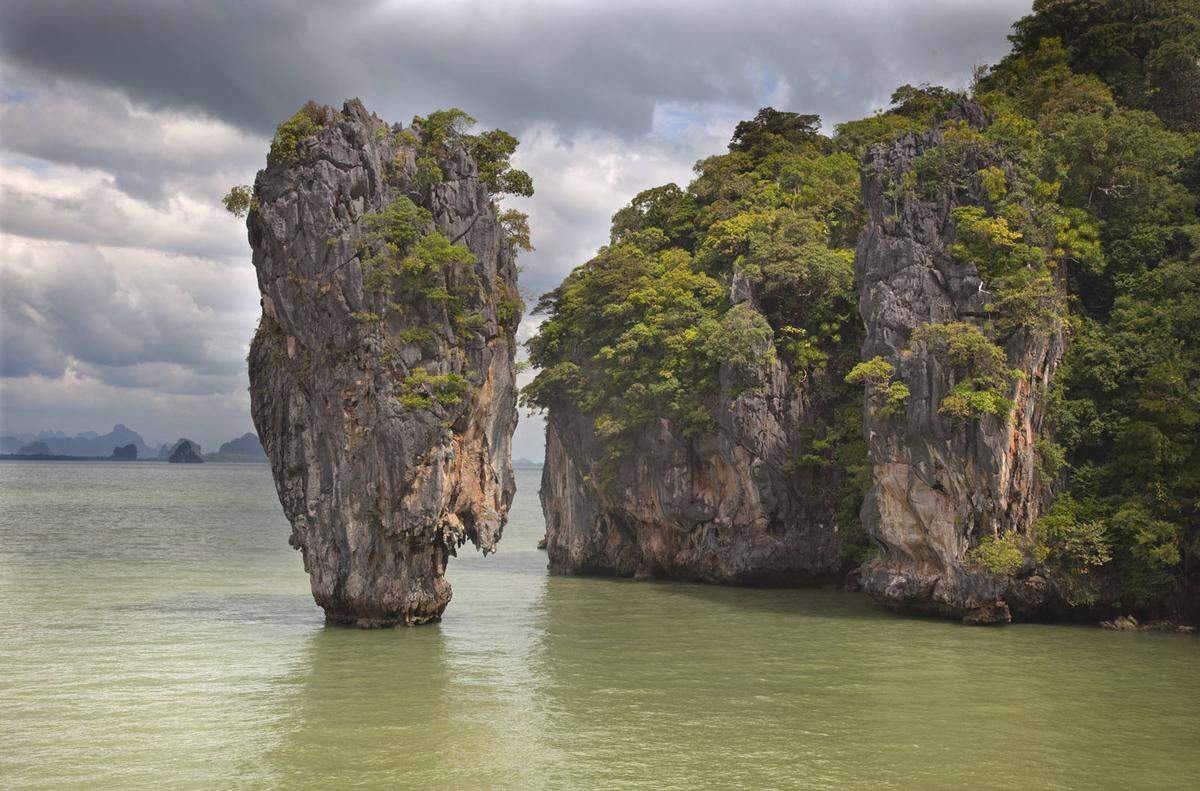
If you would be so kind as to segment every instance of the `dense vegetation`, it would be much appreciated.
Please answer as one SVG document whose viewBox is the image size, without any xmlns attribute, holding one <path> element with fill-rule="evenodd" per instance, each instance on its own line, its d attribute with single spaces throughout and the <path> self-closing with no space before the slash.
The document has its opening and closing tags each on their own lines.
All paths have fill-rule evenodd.
<svg viewBox="0 0 1200 791">
<path fill-rule="evenodd" d="M 742 389 L 757 387 L 764 362 L 759 351 L 765 345 L 785 367 L 810 406 L 814 420 L 791 462 L 790 474 L 803 475 L 807 469 L 836 467 L 844 472 L 840 522 L 852 536 L 870 471 L 861 429 L 861 388 L 845 379 L 857 363 L 861 337 L 852 249 L 863 219 L 858 196 L 858 159 L 867 145 L 931 123 L 934 104 L 922 90 L 899 90 L 895 112 L 840 127 L 833 137 L 820 134 L 818 117 L 766 109 L 736 128 L 728 152 L 696 163 L 697 178 L 684 190 L 673 183 L 646 190 L 613 217 L 610 243 L 539 302 L 538 309 L 550 315 L 529 345 L 531 362 L 542 370 L 522 394 L 527 404 L 544 408 L 564 402 L 590 416 L 612 463 L 631 450 L 634 436 L 651 420 L 666 416 L 682 437 L 691 438 L 711 429 L 721 370 L 734 372 Z M 730 302 L 734 276 L 745 278 L 762 310 Z M 851 540 L 850 552 L 860 556 L 866 542 Z M 892 398 L 902 401 L 907 391 L 895 382 Z"/>
<path fill-rule="evenodd" d="M 954 211 L 953 257 L 976 267 L 994 296 L 986 322 L 922 326 L 910 341 L 947 356 L 960 378 L 939 409 L 955 421 L 1007 414 L 1017 372 L 1004 349 L 1015 333 L 1067 333 L 1069 350 L 1050 394 L 1050 431 L 1038 441 L 1042 473 L 1056 497 L 1032 544 L 1014 535 L 987 538 L 970 552 L 975 563 L 1008 574 L 1031 558 L 1056 579 L 1072 603 L 1151 607 L 1195 588 L 1200 560 L 1200 53 L 1200 0 L 1036 1 L 1033 14 L 1014 25 L 1013 52 L 977 77 L 971 93 L 990 118 L 984 130 L 942 119 L 955 94 L 942 88 L 904 86 L 894 94 L 892 109 L 821 134 L 817 117 L 766 109 L 737 127 L 727 153 L 696 163 L 696 179 L 685 189 L 671 184 L 644 191 L 613 217 L 610 242 L 537 305 L 549 318 L 528 348 L 540 373 L 524 393 L 526 404 L 546 408 L 565 403 L 591 417 L 614 459 L 629 451 L 639 427 L 666 416 L 684 438 L 710 431 L 720 371 L 741 371 L 744 387 L 755 387 L 756 350 L 766 338 L 821 418 L 797 449 L 795 466 L 833 465 L 845 470 L 844 517 L 854 519 L 869 469 L 860 431 L 863 382 L 883 409 L 900 414 L 909 390 L 883 358 L 860 362 L 852 247 L 862 222 L 857 162 L 869 145 L 940 123 L 945 140 L 889 188 L 932 196 L 965 175 L 983 187 L 984 198 Z M 729 304 L 734 276 L 748 280 L 763 312 Z"/>
<path fill-rule="evenodd" d="M 977 87 L 997 115 L 1015 117 L 1028 126 L 1027 160 L 1055 190 L 1056 203 L 1095 231 L 1097 249 L 1062 268 L 1070 298 L 1070 344 L 1053 393 L 1053 444 L 1047 442 L 1049 466 L 1057 468 L 1061 484 L 1055 506 L 1039 525 L 1039 558 L 1054 568 L 1073 598 L 1086 603 L 1100 596 L 1132 606 L 1190 594 L 1194 601 L 1200 549 L 1200 214 L 1200 1 L 1162 0 L 1136 3 L 1036 2 L 1033 15 L 1015 25 L 1014 50 Z"/>
</svg>

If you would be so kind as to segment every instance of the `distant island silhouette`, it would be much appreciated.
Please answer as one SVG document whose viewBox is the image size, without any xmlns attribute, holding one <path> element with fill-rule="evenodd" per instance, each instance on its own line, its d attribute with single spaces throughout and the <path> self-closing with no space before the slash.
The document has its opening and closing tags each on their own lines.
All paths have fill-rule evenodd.
<svg viewBox="0 0 1200 791">
<path fill-rule="evenodd" d="M 0 436 L 0 459 L 19 461 L 172 461 L 171 456 L 184 442 L 188 444 L 174 461 L 209 462 L 267 462 L 267 457 L 256 434 L 249 432 L 221 444 L 216 452 L 204 453 L 198 443 L 185 438 L 153 447 L 137 432 L 122 424 L 118 424 L 105 434 L 85 430 L 71 437 L 61 430 L 46 430 L 35 433 L 23 433 Z"/>
</svg>

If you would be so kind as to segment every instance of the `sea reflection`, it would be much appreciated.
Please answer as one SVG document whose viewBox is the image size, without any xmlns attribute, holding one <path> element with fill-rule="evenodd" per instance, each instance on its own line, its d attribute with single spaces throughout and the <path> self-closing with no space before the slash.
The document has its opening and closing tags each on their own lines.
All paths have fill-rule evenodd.
<svg viewBox="0 0 1200 791">
<path fill-rule="evenodd" d="M 511 551 L 487 558 L 466 553 L 454 563 L 454 598 L 441 625 L 369 632 L 329 625 L 309 636 L 289 678 L 280 681 L 291 690 L 278 701 L 276 725 L 281 737 L 268 756 L 270 775 L 289 787 L 327 788 L 342 785 L 349 776 L 370 787 L 545 788 L 545 765 L 555 754 L 544 738 L 548 728 L 538 696 L 538 667 L 544 666 L 544 556 L 534 550 L 530 536 L 528 551 L 515 540 Z"/>
</svg>

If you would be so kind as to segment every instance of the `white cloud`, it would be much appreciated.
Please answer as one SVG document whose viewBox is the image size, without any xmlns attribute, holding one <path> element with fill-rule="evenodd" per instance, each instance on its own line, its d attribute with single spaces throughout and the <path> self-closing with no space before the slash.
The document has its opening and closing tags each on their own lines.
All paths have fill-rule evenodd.
<svg viewBox="0 0 1200 791">
<path fill-rule="evenodd" d="M 165 252 L 212 257 L 230 257 L 246 254 L 245 228 L 224 210 L 216 197 L 182 189 L 174 190 L 158 203 L 149 203 L 121 190 L 110 173 L 96 169 L 5 157 L 0 163 L 0 230 L 18 236 L 157 250 Z"/>
<path fill-rule="evenodd" d="M 109 416 L 101 423 L 131 422 L 139 398 L 185 395 L 236 397 L 246 386 L 244 358 L 258 313 L 256 281 L 250 266 L 160 252 L 0 235 L 0 277 L 5 285 L 0 295 L 0 362 L 5 378 L 4 421 L 8 430 L 33 430 L 43 425 L 11 426 L 14 394 L 26 394 L 30 381 L 61 381 L 75 393 L 89 386 L 140 391 L 121 403 L 127 413 Z M 36 410 L 39 400 L 26 403 L 27 409 Z"/>
<path fill-rule="evenodd" d="M 4 149 L 28 158 L 105 172 L 116 188 L 137 198 L 156 202 L 181 189 L 199 195 L 210 203 L 234 183 L 249 182 L 262 162 L 267 143 L 265 136 L 247 133 L 226 122 L 198 114 L 171 110 L 153 110 L 135 103 L 120 90 L 42 78 L 38 75 L 10 67 L 0 71 L 5 83 L 23 85 L 20 100 L 0 101 L 0 123 Z"/>
</svg>

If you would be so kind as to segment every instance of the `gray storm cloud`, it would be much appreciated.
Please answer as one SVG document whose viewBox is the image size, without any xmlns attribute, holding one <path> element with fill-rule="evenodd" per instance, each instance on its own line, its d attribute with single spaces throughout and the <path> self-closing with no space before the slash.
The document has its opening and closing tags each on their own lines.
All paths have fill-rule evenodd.
<svg viewBox="0 0 1200 791">
<path fill-rule="evenodd" d="M 114 422 L 178 425 L 163 432 L 208 431 L 211 443 L 246 431 L 244 354 L 257 314 L 257 296 L 242 224 L 221 211 L 219 197 L 230 184 L 251 182 L 274 125 L 310 97 L 331 104 L 356 95 L 389 121 L 455 105 L 522 138 L 517 164 L 533 174 L 538 193 L 510 203 L 530 213 L 537 251 L 523 258 L 522 290 L 531 298 L 550 288 L 606 240 L 609 216 L 640 189 L 667 181 L 687 182 L 694 160 L 722 149 L 735 123 L 765 105 L 821 114 L 828 125 L 871 112 L 905 81 L 964 85 L 972 66 L 1003 55 L 1010 23 L 1028 11 L 1029 2 L 948 0 L 771 2 L 383 3 L 224 2 L 6 0 L 0 4 L 0 312 L 0 366 L 4 378 L 0 430 L 105 428 Z M 517 456 L 540 455 L 540 425 L 535 419 L 518 429 Z"/>
<path fill-rule="evenodd" d="M 119 88 L 136 100 L 156 107 L 189 108 L 264 134 L 309 97 L 328 102 L 356 95 L 394 117 L 452 104 L 469 108 L 487 122 L 515 129 L 546 121 L 564 130 L 601 129 L 635 137 L 649 130 L 655 107 L 664 102 L 745 106 L 772 77 L 786 77 L 795 90 L 794 103 L 839 120 L 864 112 L 903 81 L 960 81 L 964 70 L 1003 51 L 1007 26 L 1028 9 L 1028 2 L 951 0 L 771 2 L 748 0 L 737 2 L 454 3 L 300 2 L 133 2 L 121 0 L 87 4 L 57 0 L 10 0 L 4 4 L 0 47 L 9 61 L 63 79 Z"/>
</svg>

